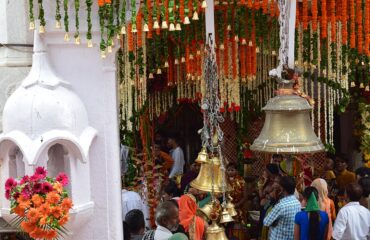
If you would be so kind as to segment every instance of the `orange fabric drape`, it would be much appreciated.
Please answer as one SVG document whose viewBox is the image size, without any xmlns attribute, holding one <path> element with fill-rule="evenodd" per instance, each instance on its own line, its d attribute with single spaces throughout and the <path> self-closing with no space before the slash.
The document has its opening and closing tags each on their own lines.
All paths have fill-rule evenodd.
<svg viewBox="0 0 370 240">
<path fill-rule="evenodd" d="M 164 160 L 163 167 L 168 170 L 169 168 L 170 170 L 172 166 L 174 162 L 174 161 L 170 155 L 165 152 L 161 151 L 160 151 L 159 155 L 161 159 L 162 158 Z"/>
<path fill-rule="evenodd" d="M 205 227 L 204 220 L 196 215 L 197 205 L 193 198 L 188 195 L 182 195 L 178 201 L 179 207 L 179 215 L 180 223 L 184 228 L 186 232 L 190 231 L 190 235 L 193 234 L 193 236 L 190 236 L 190 239 L 197 240 L 202 240 L 203 235 L 205 230 Z M 192 226 L 194 226 L 194 233 L 191 233 Z"/>
</svg>

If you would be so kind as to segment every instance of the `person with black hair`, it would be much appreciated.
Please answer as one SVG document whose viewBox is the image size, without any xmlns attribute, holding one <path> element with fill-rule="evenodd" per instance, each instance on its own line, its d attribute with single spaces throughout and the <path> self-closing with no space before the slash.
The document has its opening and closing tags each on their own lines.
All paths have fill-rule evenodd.
<svg viewBox="0 0 370 240">
<path fill-rule="evenodd" d="M 125 237 L 130 236 L 129 240 L 141 240 L 144 235 L 145 229 L 145 224 L 144 215 L 142 211 L 138 209 L 133 209 L 127 213 L 125 217 L 124 226 L 126 226 L 124 229 Z M 129 235 L 126 234 L 129 233 Z"/>
<path fill-rule="evenodd" d="M 185 164 L 184 154 L 183 151 L 179 145 L 178 141 L 178 137 L 175 135 L 173 135 L 168 137 L 168 144 L 167 144 L 170 149 L 170 154 L 174 162 L 173 167 L 172 165 L 171 171 L 169 175 L 169 178 L 179 178 L 179 182 L 177 183 L 180 183 L 181 177 L 183 173 Z"/>
<path fill-rule="evenodd" d="M 281 193 L 276 194 L 284 196 L 280 200 L 266 217 L 263 222 L 264 225 L 270 227 L 270 231 L 269 238 L 271 240 L 294 240 L 294 220 L 296 213 L 300 211 L 301 207 L 300 203 L 294 195 L 296 185 L 293 177 L 285 176 L 280 179 L 279 184 L 279 190 Z"/>
<path fill-rule="evenodd" d="M 296 240 L 327 240 L 329 218 L 327 213 L 325 211 L 321 211 L 317 200 L 319 197 L 317 189 L 314 187 L 306 187 L 303 193 L 303 198 L 302 205 L 306 208 L 302 211 L 297 213 L 295 217 L 294 238 Z"/>
<path fill-rule="evenodd" d="M 343 191 L 346 187 L 348 184 L 353 183 L 356 181 L 355 173 L 351 172 L 352 171 L 347 170 L 347 162 L 344 157 L 340 156 L 337 156 L 335 160 L 336 178 L 337 185 L 339 189 Z"/>
<path fill-rule="evenodd" d="M 358 180 L 364 177 L 370 177 L 370 168 L 366 167 L 360 167 L 356 169 L 355 172 L 357 181 L 360 181 Z"/>
<path fill-rule="evenodd" d="M 362 197 L 361 197 L 360 201 L 359 201 L 362 206 L 369 209 L 370 207 L 369 200 L 370 202 L 370 196 L 369 198 L 370 192 L 370 176 L 366 176 L 368 177 L 361 177 L 358 181 L 359 185 L 362 187 L 363 191 Z"/>
<path fill-rule="evenodd" d="M 163 190 L 162 199 L 163 201 L 167 201 L 173 199 L 177 200 L 178 199 L 180 195 L 180 191 L 177 186 L 177 185 L 173 180 L 169 180 L 169 181 L 166 186 L 165 186 Z"/>
<path fill-rule="evenodd" d="M 345 240 L 349 239 L 358 240 L 365 240 L 370 239 L 370 211 L 366 208 L 360 205 L 358 201 L 362 198 L 363 191 L 360 185 L 356 183 L 352 183 L 347 185 L 346 190 L 346 195 L 349 201 L 345 206 L 341 208 L 339 212 L 334 225 L 333 236 L 334 240 Z"/>
</svg>

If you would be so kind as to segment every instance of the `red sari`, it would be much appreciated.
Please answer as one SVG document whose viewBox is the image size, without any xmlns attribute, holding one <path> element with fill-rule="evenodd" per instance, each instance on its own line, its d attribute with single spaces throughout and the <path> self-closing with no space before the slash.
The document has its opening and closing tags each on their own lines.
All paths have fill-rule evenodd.
<svg viewBox="0 0 370 240">
<path fill-rule="evenodd" d="M 196 215 L 197 206 L 195 198 L 191 195 L 186 194 L 186 195 L 181 196 L 179 200 L 178 199 L 179 209 L 179 215 L 180 223 L 189 234 L 190 239 L 195 240 L 202 240 L 204 232 L 205 232 L 205 224 L 203 219 L 197 216 Z"/>
</svg>

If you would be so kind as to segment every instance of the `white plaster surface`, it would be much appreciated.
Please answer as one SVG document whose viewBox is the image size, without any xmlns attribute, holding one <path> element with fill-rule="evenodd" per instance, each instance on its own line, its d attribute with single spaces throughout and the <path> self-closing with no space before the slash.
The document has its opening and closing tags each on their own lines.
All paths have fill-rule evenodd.
<svg viewBox="0 0 370 240">
<path fill-rule="evenodd" d="M 123 239 L 121 208 L 120 170 L 119 153 L 119 141 L 116 73 L 115 72 L 114 58 L 111 54 L 107 59 L 101 59 L 99 52 L 98 15 L 93 15 L 94 37 L 94 48 L 87 48 L 85 39 L 86 27 L 85 17 L 86 13 L 84 3 L 81 2 L 80 20 L 81 45 L 77 46 L 73 42 L 74 24 L 74 16 L 71 7 L 70 18 L 71 33 L 70 31 L 71 42 L 63 42 L 64 31 L 54 29 L 54 8 L 51 2 L 44 3 L 47 22 L 46 32 L 43 36 L 47 46 L 50 63 L 57 77 L 69 81 L 70 87 L 85 107 L 89 126 L 96 130 L 98 134 L 88 151 L 81 151 L 85 157 L 87 163 L 83 163 L 83 156 L 66 155 L 80 165 L 74 168 L 75 172 L 72 181 L 78 181 L 86 176 L 80 170 L 88 165 L 90 177 L 89 181 L 84 182 L 84 187 L 91 192 L 91 202 L 82 201 L 78 203 L 79 207 L 71 212 L 77 211 L 80 218 L 86 219 L 85 223 L 71 221 L 69 225 L 74 234 L 67 239 L 80 240 L 119 240 Z M 57 143 L 68 146 L 63 140 L 62 136 L 66 136 L 71 133 L 68 137 L 77 136 L 75 140 L 83 147 L 81 136 L 71 128 L 70 119 L 64 118 L 64 114 L 60 114 L 61 110 L 49 108 L 49 114 L 43 115 L 53 121 L 55 125 L 39 126 L 39 132 L 46 131 L 53 134 L 54 138 L 50 138 L 50 145 Z M 20 132 L 31 133 L 16 123 L 9 123 L 16 139 L 22 139 Z M 70 113 L 77 110 L 80 103 L 74 101 L 64 105 Z M 27 10 L 27 1 L 0 0 L 1 4 L 12 2 L 21 2 Z M 28 22 L 25 28 L 21 28 L 15 31 L 26 31 L 28 35 Z M 47 157 L 47 147 L 39 155 Z M 32 141 L 41 136 L 36 134 L 32 137 L 28 136 Z M 26 167 L 25 172 L 32 172 L 33 168 Z M 67 152 L 79 152 L 70 147 Z M 14 120 L 17 116 L 18 112 L 13 110 Z M 44 95 L 42 92 L 41 96 L 36 96 L 41 100 Z M 89 210 L 93 206 L 93 216 Z M 93 133 L 88 131 L 86 138 Z M 0 13 L 4 10 L 0 4 Z M 15 128 L 21 128 L 18 134 Z M 9 147 L 14 141 L 8 141 Z M 48 103 L 56 105 L 56 101 Z M 67 128 L 60 128 L 61 124 Z M 78 146 L 74 142 L 71 146 Z M 6 119 L 12 119 L 9 115 Z M 80 195 L 79 200 L 84 196 Z M 44 139 L 47 134 L 43 134 Z M 0 198 L 5 197 L 1 194 Z M 5 19 L 9 21 L 9 17 Z M 60 86 L 67 87 L 62 84 Z"/>
</svg>

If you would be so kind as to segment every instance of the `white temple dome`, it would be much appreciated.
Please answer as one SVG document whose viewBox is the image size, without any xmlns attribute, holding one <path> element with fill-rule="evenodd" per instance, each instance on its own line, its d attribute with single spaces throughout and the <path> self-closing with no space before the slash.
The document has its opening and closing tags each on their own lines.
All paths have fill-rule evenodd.
<svg viewBox="0 0 370 240">
<path fill-rule="evenodd" d="M 37 84 L 30 87 L 21 86 L 13 93 L 6 103 L 3 114 L 3 131 L 6 133 L 16 130 L 23 132 L 28 136 L 33 139 L 50 130 L 66 130 L 77 136 L 88 126 L 88 119 L 86 110 L 82 102 L 78 96 L 67 88 L 61 85 L 51 88 Z"/>
<path fill-rule="evenodd" d="M 35 40 L 35 52 L 33 56 L 33 65 L 29 74 L 23 81 L 20 87 L 10 96 L 5 105 L 3 113 L 3 130 L 5 134 L 15 130 L 23 133 L 33 139 L 34 139 L 51 130 L 64 130 L 69 132 L 78 137 L 88 125 L 88 121 L 87 112 L 80 98 L 70 89 L 70 85 L 58 77 L 56 75 L 50 66 L 45 48 L 41 39 Z"/>
</svg>

